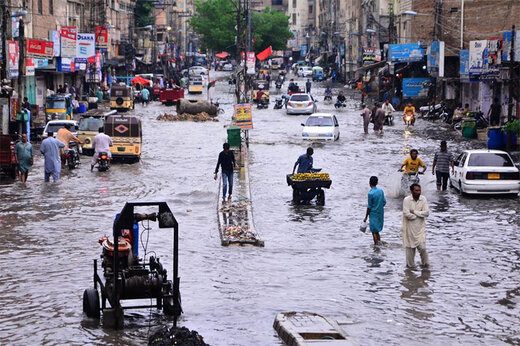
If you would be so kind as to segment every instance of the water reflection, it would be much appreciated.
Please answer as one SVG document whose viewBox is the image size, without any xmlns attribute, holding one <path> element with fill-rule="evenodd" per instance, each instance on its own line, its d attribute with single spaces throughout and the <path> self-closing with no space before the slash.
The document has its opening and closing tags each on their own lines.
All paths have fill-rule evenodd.
<svg viewBox="0 0 520 346">
<path fill-rule="evenodd" d="M 405 289 L 401 289 L 401 299 L 407 302 L 407 307 L 403 309 L 414 318 L 423 320 L 432 318 L 434 314 L 429 307 L 429 305 L 432 301 L 431 296 L 433 292 L 429 285 L 431 274 L 430 269 L 423 269 L 419 272 L 411 269 L 405 269 L 401 282 L 401 286 Z"/>
</svg>

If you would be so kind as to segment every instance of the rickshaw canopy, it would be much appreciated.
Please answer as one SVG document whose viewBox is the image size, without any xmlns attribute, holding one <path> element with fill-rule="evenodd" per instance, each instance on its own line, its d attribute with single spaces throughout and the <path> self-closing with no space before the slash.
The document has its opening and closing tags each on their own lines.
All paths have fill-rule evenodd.
<svg viewBox="0 0 520 346">
<path fill-rule="evenodd" d="M 106 118 L 104 125 L 104 133 L 112 137 L 141 137 L 141 122 L 140 118 L 135 116 L 131 116 L 111 115 Z"/>
</svg>

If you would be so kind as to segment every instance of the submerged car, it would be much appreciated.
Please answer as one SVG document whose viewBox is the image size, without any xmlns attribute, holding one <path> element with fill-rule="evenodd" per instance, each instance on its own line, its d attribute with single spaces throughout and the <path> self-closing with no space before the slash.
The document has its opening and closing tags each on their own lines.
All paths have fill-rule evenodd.
<svg viewBox="0 0 520 346">
<path fill-rule="evenodd" d="M 300 93 L 298 94 L 293 94 L 287 103 L 286 110 L 287 114 L 311 114 L 316 112 L 317 110 L 316 102 L 311 95 L 307 94 Z"/>
<path fill-rule="evenodd" d="M 299 67 L 298 70 L 297 75 L 300 77 L 311 77 L 313 73 L 313 71 L 311 67 L 309 66 L 301 66 L 303 67 Z"/>
<path fill-rule="evenodd" d="M 466 150 L 458 156 L 454 163 L 455 164 L 454 171 L 450 176 L 450 186 L 455 187 L 460 193 L 473 194 L 511 194 L 517 195 L 520 191 L 520 172 L 507 152 L 496 150 Z"/>
<path fill-rule="evenodd" d="M 309 116 L 306 122 L 301 124 L 303 126 L 302 133 L 302 139 L 306 140 L 321 141 L 333 141 L 338 140 L 340 136 L 339 125 L 336 116 L 328 113 L 316 113 Z"/>
</svg>

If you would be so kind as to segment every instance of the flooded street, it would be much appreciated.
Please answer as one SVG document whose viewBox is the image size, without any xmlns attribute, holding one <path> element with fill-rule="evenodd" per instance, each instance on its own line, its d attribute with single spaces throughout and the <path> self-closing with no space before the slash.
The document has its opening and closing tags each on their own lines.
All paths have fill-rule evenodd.
<svg viewBox="0 0 520 346">
<path fill-rule="evenodd" d="M 143 159 L 137 164 L 114 164 L 108 172 L 90 172 L 90 157 L 82 156 L 82 165 L 74 171 L 63 170 L 59 184 L 43 184 L 43 160 L 39 149 L 26 186 L 3 178 L 0 187 L 0 265 L 2 269 L 0 284 L 0 344 L 100 344 L 143 345 L 154 326 L 172 321 L 154 310 L 126 310 L 124 331 L 105 329 L 82 315 L 82 291 L 92 286 L 92 261 L 102 253 L 97 239 L 112 232 L 113 219 L 127 201 L 166 201 L 180 224 L 179 262 L 183 310 L 179 325 L 197 330 L 210 345 L 278 345 L 282 344 L 272 326 L 275 315 L 282 311 L 313 311 L 334 317 L 343 325 L 353 345 L 476 344 L 488 345 L 519 344 L 520 298 L 519 268 L 520 264 L 520 199 L 460 197 L 454 189 L 437 193 L 430 166 L 441 139 L 448 139 L 448 148 L 456 155 L 463 149 L 483 146 L 477 141 L 467 142 L 451 137 L 438 125 L 418 119 L 415 127 L 407 131 L 398 117 L 382 137 L 363 134 L 358 100 L 349 100 L 347 108 L 335 113 L 333 105 L 323 105 L 323 87 L 313 86 L 319 112 L 334 112 L 339 120 L 341 135 L 336 143 L 314 145 L 314 165 L 331 174 L 332 186 L 326 193 L 326 206 L 295 206 L 284 176 L 291 172 L 296 159 L 309 145 L 301 140 L 301 124 L 307 116 L 286 116 L 285 109 L 273 111 L 274 89 L 268 110 L 253 110 L 254 129 L 250 132 L 250 176 L 254 220 L 265 247 L 221 247 L 216 212 L 218 185 L 212 175 L 232 116 L 233 86 L 221 80 L 213 93 L 225 110 L 216 123 L 161 122 L 154 119 L 161 113 L 176 111 L 159 103 L 136 107 L 135 113 L 143 118 Z M 405 251 L 401 246 L 402 198 L 395 193 L 401 181 L 397 169 L 413 147 L 429 168 L 420 180 L 432 211 L 427 221 L 427 244 L 431 265 L 430 271 L 405 270 Z M 385 224 L 381 237 L 386 245 L 374 248 L 371 236 L 358 231 L 366 210 L 369 176 L 376 175 L 387 197 Z M 153 227 L 148 246 L 171 268 L 171 230 Z"/>
</svg>

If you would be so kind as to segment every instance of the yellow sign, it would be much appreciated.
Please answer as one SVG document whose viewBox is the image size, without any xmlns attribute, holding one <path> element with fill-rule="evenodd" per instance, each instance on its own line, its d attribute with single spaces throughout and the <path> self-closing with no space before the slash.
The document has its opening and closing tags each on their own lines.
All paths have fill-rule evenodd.
<svg viewBox="0 0 520 346">
<path fill-rule="evenodd" d="M 251 104 L 238 104 L 234 106 L 234 125 L 239 127 L 243 129 L 248 129 L 253 128 L 252 117 L 252 108 Z"/>
</svg>

